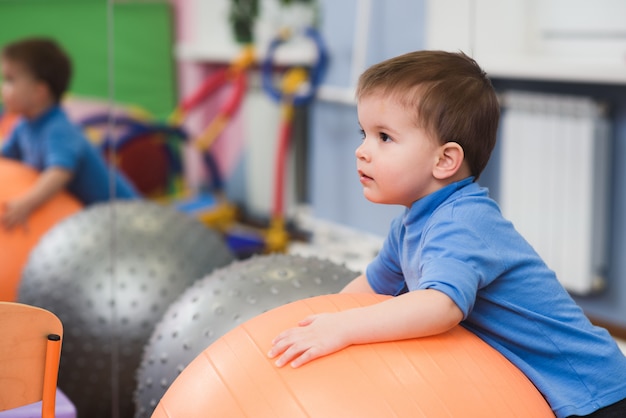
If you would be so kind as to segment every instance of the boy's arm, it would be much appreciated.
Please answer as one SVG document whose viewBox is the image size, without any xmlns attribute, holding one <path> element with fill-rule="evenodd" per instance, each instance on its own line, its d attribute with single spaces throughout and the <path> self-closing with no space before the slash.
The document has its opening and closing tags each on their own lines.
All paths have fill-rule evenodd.
<svg viewBox="0 0 626 418">
<path fill-rule="evenodd" d="M 335 313 L 329 313 L 310 316 L 299 323 L 297 327 L 289 329 L 281 333 L 272 341 L 273 345 L 268 354 L 270 358 L 278 357 L 275 364 L 280 367 L 288 363 L 293 367 L 297 367 L 317 358 L 335 352 L 353 344 L 362 344 L 422 337 L 442 333 L 457 325 L 463 318 L 463 313 L 448 295 L 436 290 L 428 289 L 412 291 L 376 304 Z"/>
<path fill-rule="evenodd" d="M 344 287 L 339 293 L 376 293 L 371 287 L 369 283 L 365 274 L 362 274 L 353 280 Z"/>
<path fill-rule="evenodd" d="M 54 195 L 65 187 L 72 177 L 72 172 L 58 167 L 51 167 L 42 172 L 33 186 L 23 195 L 4 204 L 4 209 L 1 220 L 3 225 L 9 229 L 25 222 L 30 214 Z"/>
</svg>

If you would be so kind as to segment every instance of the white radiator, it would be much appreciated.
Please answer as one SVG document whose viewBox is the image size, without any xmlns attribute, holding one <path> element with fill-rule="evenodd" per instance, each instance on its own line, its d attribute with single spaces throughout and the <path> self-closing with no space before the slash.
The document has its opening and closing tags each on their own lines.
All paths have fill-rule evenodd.
<svg viewBox="0 0 626 418">
<path fill-rule="evenodd" d="M 556 273 L 563 286 L 574 294 L 588 294 L 603 288 L 608 262 L 608 192 L 610 176 L 610 142 L 609 123 L 604 107 L 590 98 L 511 91 L 502 95 L 504 110 L 502 119 L 500 203 L 504 216 L 512 221 L 517 229 L 530 243 Z"/>
</svg>

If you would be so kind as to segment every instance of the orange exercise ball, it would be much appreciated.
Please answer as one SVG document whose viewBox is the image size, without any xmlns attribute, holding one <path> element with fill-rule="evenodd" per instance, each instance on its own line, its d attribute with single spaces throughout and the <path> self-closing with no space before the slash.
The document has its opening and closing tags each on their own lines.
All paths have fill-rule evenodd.
<svg viewBox="0 0 626 418">
<path fill-rule="evenodd" d="M 352 346 L 294 369 L 289 366 L 278 368 L 266 357 L 272 338 L 301 319 L 313 313 L 334 312 L 375 303 L 389 297 L 370 294 L 333 294 L 304 299 L 268 311 L 238 326 L 213 343 L 192 361 L 172 384 L 155 409 L 152 418 L 190 418 L 211 416 L 272 417 L 425 417 L 429 418 L 446 417 L 480 418 L 489 417 L 555 417 L 546 401 L 524 374 L 498 352 L 469 331 L 459 326 L 437 336 L 392 342 Z"/>
<path fill-rule="evenodd" d="M 73 214 L 82 208 L 82 204 L 66 192 L 60 192 L 32 214 L 28 220 L 26 227 L 18 227 L 8 231 L 0 225 L 0 301 L 16 301 L 19 284 L 23 268 L 26 264 L 31 250 L 38 242 L 41 236 L 62 219 Z M 0 215 L 4 210 L 4 203 L 19 196 L 35 184 L 39 173 L 25 164 L 5 158 L 0 158 Z"/>
</svg>

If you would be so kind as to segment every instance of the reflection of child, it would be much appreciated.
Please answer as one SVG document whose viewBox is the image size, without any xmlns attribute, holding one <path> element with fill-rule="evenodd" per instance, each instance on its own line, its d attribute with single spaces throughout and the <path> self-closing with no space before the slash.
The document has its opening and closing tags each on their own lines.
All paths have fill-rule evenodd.
<svg viewBox="0 0 626 418">
<path fill-rule="evenodd" d="M 71 76 L 71 63 L 69 58 L 55 42 L 49 39 L 33 38 L 14 42 L 4 47 L 0 60 L 3 81 L 2 88 L 2 99 L 7 111 L 13 112 L 23 117 L 3 144 L 1 151 L 2 156 L 22 161 L 41 172 L 38 180 L 33 187 L 17 198 L 4 204 L 1 220 L 5 227 L 10 228 L 26 222 L 29 215 L 56 193 L 65 188 L 86 205 L 115 198 L 137 198 L 135 190 L 120 174 L 116 173 L 114 195 L 110 191 L 110 174 L 104 159 L 82 134 L 80 130 L 71 123 L 59 105 L 62 96 L 68 87 Z"/>
<path fill-rule="evenodd" d="M 474 61 L 463 54 L 437 51 L 421 51 L 393 58 L 370 68 L 361 76 L 357 90 L 359 120 L 364 140 L 356 150 L 357 168 L 365 197 L 372 202 L 406 206 L 405 212 L 392 222 L 390 232 L 380 252 L 363 274 L 346 286 L 342 292 L 373 292 L 397 296 L 369 307 L 310 316 L 277 336 L 268 355 L 279 367 L 288 363 L 296 367 L 350 345 L 421 337 L 445 332 L 459 323 L 499 351 L 526 374 L 544 396 L 557 416 L 626 417 L 626 359 L 606 330 L 593 326 L 533 249 L 501 214 L 497 205 L 475 181 L 485 166 L 495 144 L 500 108 L 490 81 Z"/>
<path fill-rule="evenodd" d="M 18 115 L 12 113 L 4 112 L 4 110 L 0 108 L 0 146 L 3 143 L 13 129 L 18 119 Z"/>
</svg>

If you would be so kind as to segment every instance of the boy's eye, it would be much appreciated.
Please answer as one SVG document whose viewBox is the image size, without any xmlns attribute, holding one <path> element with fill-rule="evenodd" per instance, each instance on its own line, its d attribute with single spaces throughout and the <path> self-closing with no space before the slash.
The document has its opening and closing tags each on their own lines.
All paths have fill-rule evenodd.
<svg viewBox="0 0 626 418">
<path fill-rule="evenodd" d="M 382 142 L 386 142 L 391 140 L 391 138 L 386 134 L 381 132 L 379 135 Z"/>
<path fill-rule="evenodd" d="M 365 133 L 363 129 L 359 129 L 359 132 L 361 139 L 365 139 Z"/>
</svg>

